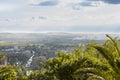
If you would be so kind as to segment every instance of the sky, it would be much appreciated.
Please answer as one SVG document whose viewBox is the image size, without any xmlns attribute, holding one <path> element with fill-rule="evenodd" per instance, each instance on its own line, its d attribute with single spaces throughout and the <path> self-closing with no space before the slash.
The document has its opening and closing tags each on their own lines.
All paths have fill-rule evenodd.
<svg viewBox="0 0 120 80">
<path fill-rule="evenodd" d="M 102 32 L 119 33 L 120 29 L 120 0 L 0 0 L 0 32 L 43 32 L 94 32 L 99 33 L 97 32 Z"/>
</svg>

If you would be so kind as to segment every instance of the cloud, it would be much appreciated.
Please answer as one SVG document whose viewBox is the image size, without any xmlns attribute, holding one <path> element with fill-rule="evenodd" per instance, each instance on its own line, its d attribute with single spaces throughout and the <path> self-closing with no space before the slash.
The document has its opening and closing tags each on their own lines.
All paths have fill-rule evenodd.
<svg viewBox="0 0 120 80">
<path fill-rule="evenodd" d="M 0 12 L 3 11 L 11 11 L 17 8 L 17 6 L 16 5 L 8 4 L 0 4 Z"/>
<path fill-rule="evenodd" d="M 120 4 L 120 0 L 86 0 L 89 1 L 102 1 L 109 4 Z"/>
<path fill-rule="evenodd" d="M 39 19 L 44 20 L 48 19 L 47 18 L 46 16 L 39 16 Z"/>
<path fill-rule="evenodd" d="M 9 19 L 5 19 L 6 22 L 10 22 L 10 20 Z"/>
<path fill-rule="evenodd" d="M 120 4 L 120 0 L 104 0 L 105 3 L 116 4 Z"/>
<path fill-rule="evenodd" d="M 6 12 L 2 11 L 0 12 L 4 12 L 0 14 L 0 31 L 23 31 L 24 28 L 24 31 L 37 31 L 35 30 L 42 31 L 71 31 L 78 32 L 82 31 L 91 32 L 97 31 L 95 32 L 110 31 L 115 31 L 120 30 L 120 29 L 114 26 L 120 26 L 120 18 L 119 14 L 120 14 L 119 8 L 120 10 L 120 5 L 111 5 L 109 0 L 109 4 L 108 5 L 108 0 L 105 1 L 101 0 L 23 0 L 25 1 L 24 4 L 17 2 L 16 3 L 11 1 L 8 6 L 11 8 L 9 5 L 14 4 L 22 6 L 20 9 L 14 9 L 16 10 Z M 34 6 L 29 5 L 29 4 L 33 4 Z M 3 9 L 3 7 L 0 8 Z M 6 4 L 8 3 L 7 1 Z M 2 6 L 1 4 L 0 6 Z M 14 7 L 16 8 L 16 6 Z M 6 10 L 5 8 L 4 10 Z M 29 2 L 26 2 L 27 1 Z M 95 27 L 92 27 L 93 26 Z"/>
<path fill-rule="evenodd" d="M 25 6 L 27 2 L 23 0 L 0 0 L 0 12 L 13 11 L 19 9 L 24 7 L 22 6 Z M 23 3 L 23 1 L 24 1 L 24 2 Z"/>
<path fill-rule="evenodd" d="M 72 7 L 73 10 L 80 10 L 81 9 L 81 5 L 78 3 L 74 4 L 71 4 L 68 6 Z"/>
<path fill-rule="evenodd" d="M 59 4 L 59 1 L 57 0 L 49 0 L 45 1 L 42 1 L 36 4 L 32 4 L 32 5 L 37 6 L 55 6 Z"/>
<path fill-rule="evenodd" d="M 87 1 L 79 3 L 79 5 L 84 6 L 95 6 L 91 4 L 93 3 L 90 1 Z"/>
<path fill-rule="evenodd" d="M 85 1 L 75 3 L 73 2 L 69 5 L 71 6 L 73 10 L 80 10 L 84 7 L 97 7 L 106 3 L 111 4 L 120 4 L 120 0 L 83 0 Z"/>
<path fill-rule="evenodd" d="M 94 5 L 90 4 L 92 3 L 87 1 L 86 2 L 74 3 L 69 4 L 70 8 L 71 6 L 73 10 L 79 10 L 83 7 L 88 7 L 89 6 L 90 7 Z"/>
<path fill-rule="evenodd" d="M 47 16 L 38 16 L 34 17 L 34 16 L 30 18 L 35 21 L 38 20 L 47 20 Z"/>
<path fill-rule="evenodd" d="M 97 7 L 101 5 L 101 1 L 81 1 L 83 2 L 72 3 L 68 5 L 71 6 L 73 10 L 79 10 L 84 7 Z"/>
</svg>

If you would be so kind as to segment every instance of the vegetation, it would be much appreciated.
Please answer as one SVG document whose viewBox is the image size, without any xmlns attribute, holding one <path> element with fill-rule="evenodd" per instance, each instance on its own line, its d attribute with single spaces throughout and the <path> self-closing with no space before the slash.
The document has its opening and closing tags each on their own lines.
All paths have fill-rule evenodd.
<svg viewBox="0 0 120 80">
<path fill-rule="evenodd" d="M 0 68 L 0 80 L 119 80 L 120 78 L 120 49 L 119 44 L 116 38 L 114 39 L 112 38 L 108 35 L 106 35 L 109 39 L 102 44 L 99 44 L 93 41 L 85 46 L 81 45 L 80 47 L 76 49 L 72 52 L 71 53 L 59 52 L 56 57 L 52 58 L 50 58 L 46 61 L 41 61 L 36 63 L 40 64 L 38 69 L 37 67 L 36 70 L 32 71 L 33 72 L 29 75 L 26 75 L 26 71 L 28 71 L 23 67 L 25 66 L 5 66 L 1 65 Z M 4 56 L 2 55 L 0 55 L 0 59 L 4 58 Z"/>
<path fill-rule="evenodd" d="M 16 74 L 12 66 L 0 66 L 0 80 L 12 80 L 16 79 Z M 4 58 L 4 56 L 2 55 L 0 55 L 0 60 Z"/>
<path fill-rule="evenodd" d="M 106 45 L 103 46 L 95 46 L 95 47 L 103 56 L 108 62 L 112 70 L 114 71 L 114 75 L 113 76 L 114 76 L 115 80 L 119 80 L 120 79 L 120 75 L 119 74 L 120 74 L 120 49 L 119 49 L 119 45 L 116 39 L 113 39 L 109 35 L 106 35 L 110 39 L 111 42 L 107 42 Z M 108 43 L 110 43 L 111 45 L 108 45 Z M 112 46 L 111 46 L 112 45 Z"/>
</svg>

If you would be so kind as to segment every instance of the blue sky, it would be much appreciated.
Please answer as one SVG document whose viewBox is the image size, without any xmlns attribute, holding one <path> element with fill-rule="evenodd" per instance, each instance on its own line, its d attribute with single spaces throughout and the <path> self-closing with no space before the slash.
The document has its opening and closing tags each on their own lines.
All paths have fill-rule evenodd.
<svg viewBox="0 0 120 80">
<path fill-rule="evenodd" d="M 119 33 L 120 29 L 120 0 L 0 0 L 0 32 L 50 32 L 54 31 L 65 32 L 106 32 Z"/>
</svg>

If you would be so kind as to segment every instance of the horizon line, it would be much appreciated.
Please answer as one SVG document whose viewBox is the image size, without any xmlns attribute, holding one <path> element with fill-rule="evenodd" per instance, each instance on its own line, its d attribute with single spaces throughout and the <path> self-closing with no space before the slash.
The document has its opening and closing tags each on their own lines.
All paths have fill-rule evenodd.
<svg viewBox="0 0 120 80">
<path fill-rule="evenodd" d="M 37 33 L 35 34 L 40 33 L 67 33 L 80 34 L 120 34 L 120 32 L 78 32 L 66 31 L 43 31 L 39 32 L 27 31 L 2 31 L 4 32 L 0 32 L 0 34 L 3 33 L 27 33 L 25 34 L 30 33 Z"/>
</svg>

